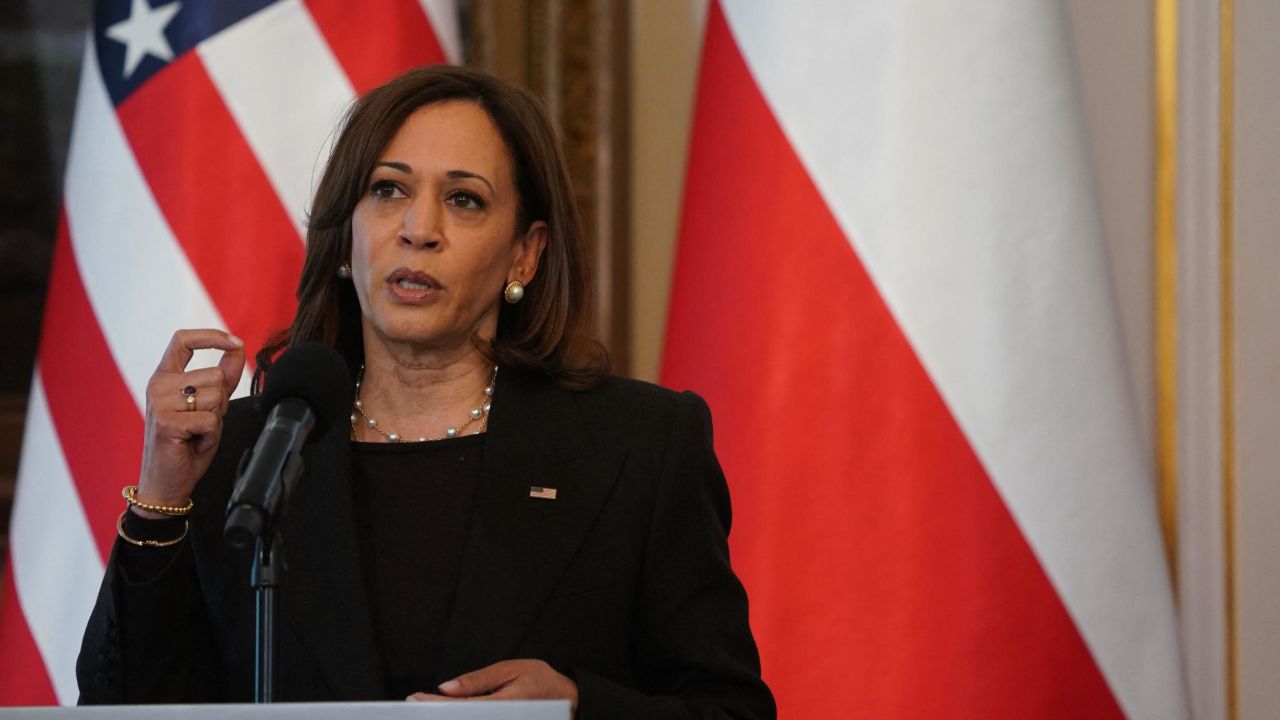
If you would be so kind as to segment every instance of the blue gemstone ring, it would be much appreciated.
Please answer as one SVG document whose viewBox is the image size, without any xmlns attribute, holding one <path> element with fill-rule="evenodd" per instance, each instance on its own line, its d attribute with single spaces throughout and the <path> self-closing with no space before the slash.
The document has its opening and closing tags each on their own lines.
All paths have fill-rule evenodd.
<svg viewBox="0 0 1280 720">
<path fill-rule="evenodd" d="M 182 391 L 183 395 L 188 396 L 193 396 L 197 394 L 197 389 L 193 386 L 187 385 L 189 386 L 184 387 Z"/>
</svg>

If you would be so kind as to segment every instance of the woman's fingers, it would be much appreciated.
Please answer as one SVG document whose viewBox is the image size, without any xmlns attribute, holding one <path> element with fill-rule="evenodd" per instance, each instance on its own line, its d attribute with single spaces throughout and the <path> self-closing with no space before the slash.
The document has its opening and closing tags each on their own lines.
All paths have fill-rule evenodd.
<svg viewBox="0 0 1280 720">
<path fill-rule="evenodd" d="M 447 696 L 422 692 L 416 692 L 406 697 L 405 700 L 413 702 L 434 701 L 459 701 L 469 699 L 467 698 L 452 698 Z"/>
<path fill-rule="evenodd" d="M 225 397 L 229 398 L 239 384 L 242 375 L 246 364 L 246 355 L 242 341 L 239 346 L 225 351 L 218 363 L 218 368 L 221 372 L 223 377 L 223 385 Z M 238 338 L 234 339 L 239 342 Z"/>
<path fill-rule="evenodd" d="M 148 390 L 151 407 L 159 411 L 192 411 L 209 410 L 220 414 L 225 411 L 227 401 L 239 383 L 246 363 L 243 341 L 221 329 L 201 329 L 183 329 L 175 332 L 151 380 Z M 202 349 L 221 349 L 223 353 L 216 367 L 187 371 L 186 366 L 191 360 L 195 351 Z"/>
<path fill-rule="evenodd" d="M 174 374 L 166 374 L 154 376 L 149 391 L 150 399 L 153 409 L 163 411 L 182 411 L 205 410 L 218 412 L 225 409 L 229 394 L 225 390 L 224 373 L 219 367 L 211 367 Z"/>
<path fill-rule="evenodd" d="M 206 328 L 202 329 L 183 329 L 175 332 L 157 367 L 157 373 L 182 373 L 196 351 L 202 349 L 219 349 L 229 353 L 238 353 L 241 358 L 239 369 L 243 369 L 244 344 L 238 337 L 219 329 Z M 239 371 L 235 376 L 235 383 L 239 382 Z"/>
<path fill-rule="evenodd" d="M 577 685 L 569 678 L 555 670 L 544 661 L 532 659 L 517 659 L 502 661 L 463 675 L 441 684 L 438 689 L 443 695 L 454 698 L 517 699 L 567 699 L 575 709 L 578 698 Z"/>
<path fill-rule="evenodd" d="M 521 673 L 522 661 L 508 659 L 465 674 L 441 684 L 438 688 L 446 695 L 455 697 L 483 695 L 488 694 L 516 679 Z"/>
<path fill-rule="evenodd" d="M 169 413 L 162 419 L 157 420 L 162 438 L 170 441 L 183 442 L 188 442 L 194 438 L 212 435 L 218 430 L 221 422 L 221 415 L 212 411 L 196 411 Z M 199 451 L 198 447 L 193 449 Z"/>
</svg>

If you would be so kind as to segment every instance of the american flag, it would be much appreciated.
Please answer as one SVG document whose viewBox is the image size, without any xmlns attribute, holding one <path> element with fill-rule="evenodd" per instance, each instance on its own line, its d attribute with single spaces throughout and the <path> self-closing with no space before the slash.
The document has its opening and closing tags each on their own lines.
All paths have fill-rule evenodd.
<svg viewBox="0 0 1280 720">
<path fill-rule="evenodd" d="M 29 401 L 0 606 L 0 705 L 73 704 L 78 696 L 74 669 L 83 630 L 115 535 L 121 487 L 136 482 L 141 458 L 145 386 L 173 330 L 186 327 L 222 327 L 245 339 L 251 354 L 292 316 L 309 199 L 342 112 L 356 96 L 412 66 L 461 60 L 460 36 L 454 0 L 173 0 L 104 0 L 97 3 L 83 63 L 42 334 Z M 198 354 L 193 366 L 212 363 Z"/>
</svg>

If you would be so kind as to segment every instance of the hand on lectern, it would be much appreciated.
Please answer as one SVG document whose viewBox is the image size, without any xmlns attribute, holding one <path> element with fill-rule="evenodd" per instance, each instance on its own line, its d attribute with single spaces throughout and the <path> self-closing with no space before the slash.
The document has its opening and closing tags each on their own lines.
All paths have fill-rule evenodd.
<svg viewBox="0 0 1280 720">
<path fill-rule="evenodd" d="M 558 672 L 542 660 L 520 659 L 502 661 L 478 670 L 464 674 L 439 686 L 440 694 L 420 692 L 406 697 L 410 701 L 498 699 L 513 700 L 568 699 L 574 712 L 577 708 L 578 697 L 577 686 L 573 680 Z"/>
</svg>

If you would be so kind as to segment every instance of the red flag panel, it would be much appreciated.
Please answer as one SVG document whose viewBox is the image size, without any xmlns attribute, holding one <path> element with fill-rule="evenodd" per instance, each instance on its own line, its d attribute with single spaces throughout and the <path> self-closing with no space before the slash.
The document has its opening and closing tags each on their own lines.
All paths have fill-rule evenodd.
<svg viewBox="0 0 1280 720">
<path fill-rule="evenodd" d="M 64 215 L 56 240 L 38 359 L 38 363 L 51 417 L 92 534 L 105 562 L 116 535 L 115 520 L 123 508 L 119 488 L 138 482 L 143 434 L 142 418 L 112 357 L 79 276 Z"/>
<path fill-rule="evenodd" d="M 740 54 L 719 6 L 711 4 L 692 139 L 663 376 L 664 384 L 705 394 L 716 415 L 716 446 L 733 491 L 735 523 L 730 546 L 752 600 L 752 619 L 769 681 L 784 717 L 1108 718 L 1123 715 L 1066 610 L 975 455 L 767 105 Z"/>
</svg>

